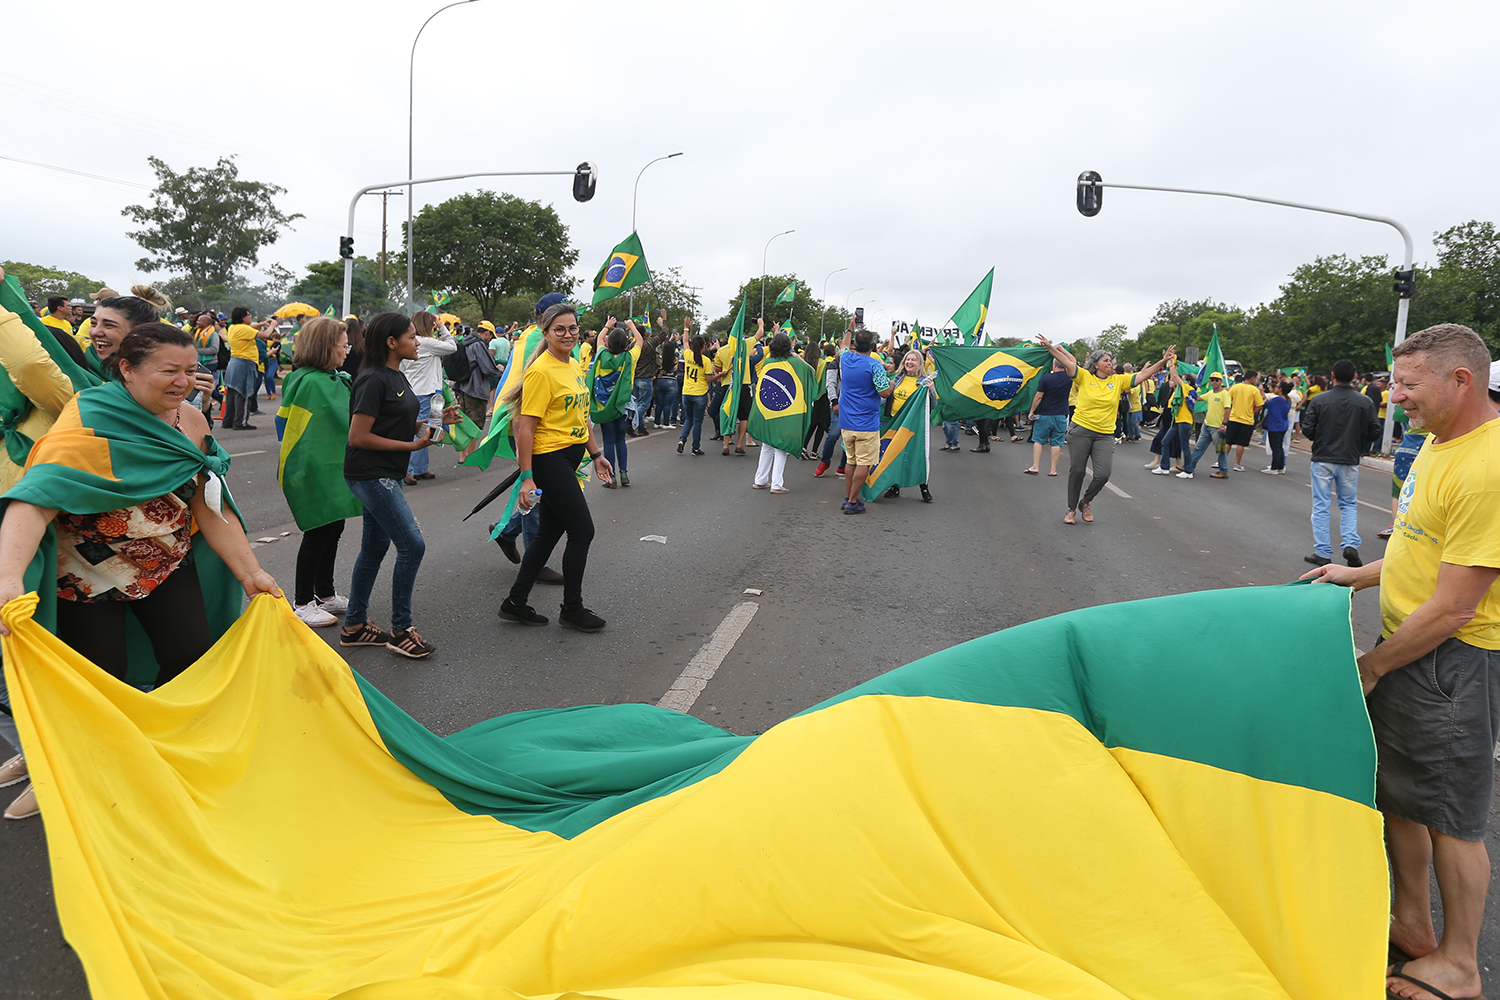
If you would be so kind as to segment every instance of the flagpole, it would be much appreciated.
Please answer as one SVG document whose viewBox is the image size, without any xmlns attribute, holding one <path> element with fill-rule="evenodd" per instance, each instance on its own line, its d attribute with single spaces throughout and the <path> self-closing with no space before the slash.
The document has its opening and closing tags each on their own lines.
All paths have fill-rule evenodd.
<svg viewBox="0 0 1500 1000">
<path fill-rule="evenodd" d="M 632 209 L 632 221 L 631 228 L 632 234 L 637 234 L 637 213 L 638 191 L 640 180 L 646 169 L 654 163 L 683 155 L 681 151 L 655 158 L 641 168 L 633 188 Z M 633 316 L 633 287 L 628 294 L 628 309 L 631 316 Z"/>
<path fill-rule="evenodd" d="M 820 348 L 824 338 L 826 319 L 826 312 L 827 308 L 826 299 L 828 284 L 832 274 L 848 270 L 847 266 L 830 272 L 825 278 L 824 294 L 820 301 L 822 305 L 820 317 L 820 325 L 819 342 Z"/>
</svg>

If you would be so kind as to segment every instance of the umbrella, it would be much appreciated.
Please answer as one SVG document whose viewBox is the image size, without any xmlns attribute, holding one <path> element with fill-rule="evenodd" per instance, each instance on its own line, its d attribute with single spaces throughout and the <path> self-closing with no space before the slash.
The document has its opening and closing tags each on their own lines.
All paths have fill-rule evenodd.
<svg viewBox="0 0 1500 1000">
<path fill-rule="evenodd" d="M 317 308 L 308 304 L 299 302 L 291 302 L 275 311 L 274 318 L 292 318 L 300 316 L 307 317 L 318 316 L 322 314 Z"/>
<path fill-rule="evenodd" d="M 450 325 L 458 324 L 462 322 L 460 317 L 451 313 L 441 313 L 438 317 L 443 323 Z"/>
</svg>

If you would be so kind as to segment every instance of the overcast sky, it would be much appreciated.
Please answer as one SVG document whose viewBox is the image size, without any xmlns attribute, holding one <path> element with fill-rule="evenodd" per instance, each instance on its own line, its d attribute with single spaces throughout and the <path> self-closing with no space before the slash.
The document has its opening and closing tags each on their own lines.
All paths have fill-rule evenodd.
<svg viewBox="0 0 1500 1000">
<path fill-rule="evenodd" d="M 578 248 L 580 289 L 630 227 L 633 182 L 649 159 L 681 150 L 685 156 L 653 165 L 640 181 L 638 230 L 652 266 L 679 266 L 716 318 L 742 281 L 758 273 L 767 237 L 794 228 L 770 246 L 770 273 L 798 272 L 819 296 L 830 270 L 829 302 L 868 305 L 871 320 L 945 321 L 991 265 L 998 268 L 988 327 L 996 335 L 1079 338 L 1119 321 L 1138 331 L 1161 300 L 1210 296 L 1246 307 L 1271 299 L 1292 268 L 1325 253 L 1400 255 L 1400 238 L 1388 226 L 1222 199 L 1111 190 L 1097 219 L 1077 215 L 1073 189 L 1080 170 L 1100 170 L 1106 181 L 1229 190 L 1396 217 L 1414 233 L 1418 262 L 1432 260 L 1431 233 L 1473 218 L 1494 219 L 1493 53 L 1500 38 L 1500 5 L 1492 3 L 1295 2 L 1015 3 L 607 3 L 474 1 L 441 13 L 425 30 L 416 55 L 416 175 L 488 170 L 570 169 L 583 159 L 599 165 L 598 197 L 575 204 L 565 178 L 523 178 L 499 189 L 554 204 Z M 354 190 L 405 175 L 408 59 L 414 32 L 441 1 L 259 0 L 255 3 L 54 1 L 7 5 L 0 93 L 7 119 L 0 154 L 150 186 L 149 154 L 180 170 L 238 152 L 242 176 L 285 186 L 282 207 L 308 216 L 261 257 L 300 272 L 311 261 L 334 258 Z M 122 289 L 138 279 L 122 206 L 144 200 L 148 190 L 0 160 L 0 256 L 81 271 Z M 365 199 L 357 216 L 357 252 L 379 251 L 379 199 Z M 464 181 L 418 188 L 418 206 L 494 183 Z"/>
</svg>

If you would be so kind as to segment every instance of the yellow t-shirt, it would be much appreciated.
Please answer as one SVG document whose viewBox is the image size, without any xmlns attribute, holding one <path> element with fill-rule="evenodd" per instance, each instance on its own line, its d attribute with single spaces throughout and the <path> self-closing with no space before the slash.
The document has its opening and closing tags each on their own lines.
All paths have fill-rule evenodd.
<svg viewBox="0 0 1500 1000">
<path fill-rule="evenodd" d="M 1229 413 L 1230 422 L 1245 424 L 1254 424 L 1256 407 L 1264 405 L 1265 398 L 1259 388 L 1246 382 L 1241 382 L 1231 387 L 1228 391 L 1231 403 Z"/>
<path fill-rule="evenodd" d="M 254 327 L 246 324 L 232 324 L 227 331 L 227 336 L 232 358 L 239 358 L 258 363 L 259 355 L 256 345 L 257 332 Z"/>
<path fill-rule="evenodd" d="M 892 414 L 899 413 L 906 402 L 917 390 L 920 376 L 912 376 L 902 373 L 891 377 L 893 387 L 892 398 Z"/>
<path fill-rule="evenodd" d="M 1134 373 L 1117 372 L 1106 379 L 1099 378 L 1080 365 L 1076 369 L 1072 384 L 1078 390 L 1073 419 L 1078 425 L 1094 432 L 1113 435 L 1115 429 L 1120 396 L 1130 388 Z"/>
<path fill-rule="evenodd" d="M 726 375 L 731 371 L 735 346 L 735 342 L 732 339 L 713 354 L 713 366 L 716 373 Z M 721 379 L 719 384 L 729 387 L 726 379 Z"/>
<path fill-rule="evenodd" d="M 1199 399 L 1207 404 L 1205 415 L 1205 426 L 1216 428 L 1223 427 L 1226 410 L 1230 407 L 1232 394 L 1230 390 L 1221 389 L 1216 392 L 1211 390 L 1207 391 L 1200 390 L 1198 395 Z"/>
<path fill-rule="evenodd" d="M 1389 390 L 1382 390 L 1380 404 L 1378 408 L 1378 419 L 1385 420 L 1387 413 L 1387 407 L 1390 395 Z"/>
<path fill-rule="evenodd" d="M 1137 385 L 1128 390 L 1130 411 L 1138 413 L 1142 411 L 1143 407 L 1143 385 Z"/>
<path fill-rule="evenodd" d="M 1500 567 L 1500 451 L 1500 419 L 1495 419 L 1460 437 L 1439 443 L 1429 439 L 1415 458 L 1397 500 L 1395 528 L 1385 551 L 1380 582 L 1383 634 L 1386 638 L 1420 605 L 1434 593 L 1441 562 L 1464 566 Z M 1457 631 L 1456 637 L 1469 644 L 1491 650 L 1500 649 L 1500 585 L 1493 583 L 1479 602 L 1474 619 Z"/>
<path fill-rule="evenodd" d="M 520 414 L 539 418 L 532 449 L 534 455 L 553 452 L 577 443 L 588 443 L 587 422 L 589 395 L 583 373 L 576 361 L 571 358 L 561 363 L 545 348 L 526 370 L 523 383 Z"/>
<path fill-rule="evenodd" d="M 681 395 L 688 396 L 697 396 L 706 395 L 708 388 L 708 384 L 704 376 L 705 370 L 714 364 L 714 357 L 707 352 L 702 353 L 702 364 L 695 363 L 692 349 L 682 351 L 682 356 L 684 368 L 684 381 Z"/>
<path fill-rule="evenodd" d="M 89 333 L 92 323 L 92 316 L 84 319 L 75 335 L 75 339 L 85 351 L 91 344 L 91 339 Z"/>
<path fill-rule="evenodd" d="M 66 333 L 70 337 L 74 336 L 74 329 L 71 323 L 65 320 L 60 319 L 50 314 L 46 314 L 39 318 L 43 324 L 59 329 Z"/>
<path fill-rule="evenodd" d="M 584 342 L 579 345 L 578 361 L 582 369 L 586 371 L 588 367 L 590 360 L 594 353 L 595 345 L 587 342 Z"/>
</svg>

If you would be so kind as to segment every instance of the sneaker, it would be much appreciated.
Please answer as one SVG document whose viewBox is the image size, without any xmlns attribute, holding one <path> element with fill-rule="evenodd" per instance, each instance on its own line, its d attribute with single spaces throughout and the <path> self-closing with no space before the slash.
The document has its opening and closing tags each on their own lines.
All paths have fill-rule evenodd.
<svg viewBox="0 0 1500 1000">
<path fill-rule="evenodd" d="M 677 453 L 682 454 L 684 450 L 685 440 L 680 440 L 677 444 Z"/>
<path fill-rule="evenodd" d="M 516 536 L 509 536 L 502 534 L 496 537 L 497 544 L 508 561 L 514 564 L 518 564 L 521 558 L 516 543 Z"/>
<path fill-rule="evenodd" d="M 1330 564 L 1332 560 L 1329 558 L 1314 554 L 1312 555 L 1304 556 L 1304 562 L 1308 563 L 1316 567 L 1320 567 Z"/>
<path fill-rule="evenodd" d="M 1163 475 L 1172 475 L 1171 471 L 1157 466 L 1152 469 L 1152 474 Z"/>
<path fill-rule="evenodd" d="M 1233 467 L 1233 471 L 1246 471 L 1244 467 L 1240 465 L 1236 465 Z"/>
<path fill-rule="evenodd" d="M 7 787 L 18 783 L 26 779 L 29 772 L 23 756 L 18 754 L 14 756 L 3 764 L 0 764 L 0 787 Z"/>
<path fill-rule="evenodd" d="M 1145 463 L 1144 468 L 1149 469 L 1159 468 L 1159 462 L 1155 460 Z"/>
<path fill-rule="evenodd" d="M 899 498 L 900 494 L 900 490 L 898 486 L 892 486 L 883 494 L 883 498 L 890 499 Z"/>
<path fill-rule="evenodd" d="M 1394 529 L 1394 525 L 1391 524 L 1377 533 L 1376 537 L 1382 539 L 1388 539 L 1392 536 Z M 3 769 L 0 769 L 0 773 L 3 773 Z"/>
<path fill-rule="evenodd" d="M 934 500 L 931 494 L 927 485 L 923 484 L 919 488 L 921 492 L 921 498 L 923 503 L 930 503 Z"/>
<path fill-rule="evenodd" d="M 704 451 L 698 448 L 694 448 L 691 452 L 692 455 L 697 456 L 702 456 L 706 453 Z"/>
<path fill-rule="evenodd" d="M 842 501 L 842 509 L 844 513 L 848 513 L 850 508 L 852 505 L 850 501 L 847 498 Z"/>
<path fill-rule="evenodd" d="M 349 605 L 347 597 L 335 594 L 331 597 L 326 599 L 316 598 L 317 602 L 323 610 L 333 614 L 341 614 L 347 611 Z"/>
<path fill-rule="evenodd" d="M 39 811 L 39 806 L 35 795 L 34 786 L 30 785 L 4 810 L 4 818 L 8 820 L 18 820 L 37 815 Z"/>
<path fill-rule="evenodd" d="M 1258 470 L 1263 474 L 1274 475 L 1279 474 L 1280 470 L 1273 469 L 1269 467 Z"/>
<path fill-rule="evenodd" d="M 644 426 L 637 429 L 635 435 L 637 437 L 642 437 L 649 436 L 649 433 Z"/>
<path fill-rule="evenodd" d="M 1194 473 L 1183 471 L 1175 474 L 1177 479 L 1194 479 Z"/>
<path fill-rule="evenodd" d="M 1211 474 L 1211 478 L 1220 479 L 1226 479 L 1230 476 L 1226 473 L 1216 471 Z"/>
<path fill-rule="evenodd" d="M 550 619 L 535 612 L 532 607 L 515 603 L 511 598 L 507 597 L 502 603 L 497 613 L 502 618 L 531 626 L 547 625 Z"/>
<path fill-rule="evenodd" d="M 351 627 L 347 626 L 341 630 L 339 644 L 344 647 L 387 645 L 391 640 L 391 634 L 367 622 Z"/>
<path fill-rule="evenodd" d="M 559 619 L 560 624 L 580 631 L 589 632 L 597 631 L 605 627 L 606 621 L 586 608 L 568 609 L 564 608 L 560 610 Z"/>
<path fill-rule="evenodd" d="M 815 477 L 819 478 L 823 477 L 829 467 L 829 463 L 820 461 L 813 474 Z"/>
<path fill-rule="evenodd" d="M 404 656 L 415 659 L 425 658 L 435 652 L 435 646 L 425 642 L 414 628 L 410 628 L 404 631 L 392 631 L 390 640 L 385 647 Z"/>
<path fill-rule="evenodd" d="M 1347 565 L 1351 567 L 1360 567 L 1364 565 L 1357 549 L 1351 546 L 1347 546 L 1343 549 L 1342 553 Z"/>
<path fill-rule="evenodd" d="M 338 617 L 322 609 L 316 600 L 294 607 L 295 615 L 305 624 L 312 628 L 318 628 L 327 627 L 338 623 Z"/>
<path fill-rule="evenodd" d="M 862 500 L 851 503 L 845 508 L 844 513 L 849 514 L 862 514 L 866 512 L 866 505 Z"/>
</svg>

